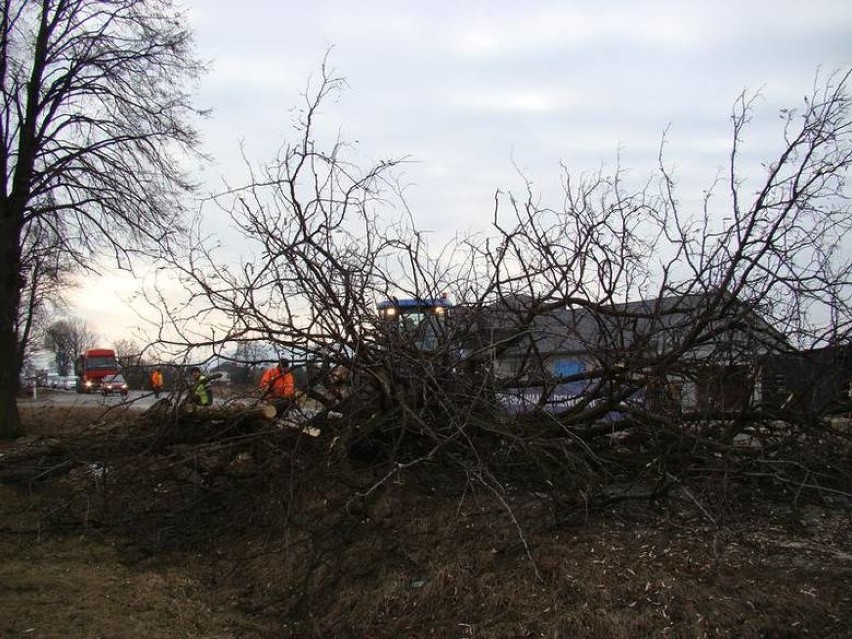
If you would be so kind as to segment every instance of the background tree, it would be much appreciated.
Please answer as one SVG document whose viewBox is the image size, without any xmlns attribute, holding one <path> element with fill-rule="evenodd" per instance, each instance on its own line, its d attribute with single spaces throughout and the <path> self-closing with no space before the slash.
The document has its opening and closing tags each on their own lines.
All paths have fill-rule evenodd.
<svg viewBox="0 0 852 639">
<path fill-rule="evenodd" d="M 3 0 L 0 4 L 0 186 L 0 334 L 0 358 L 20 364 L 20 324 L 23 257 L 28 230 L 36 224 L 51 229 L 58 248 L 79 268 L 97 270 L 104 254 L 119 268 L 132 269 L 133 255 L 168 245 L 180 228 L 179 198 L 190 188 L 177 160 L 196 145 L 196 132 L 186 123 L 194 113 L 184 86 L 202 70 L 192 55 L 190 35 L 170 0 L 127 2 L 120 0 Z M 14 436 L 21 430 L 16 401 L 17 365 L 0 371 L 0 437 Z"/>
<path fill-rule="evenodd" d="M 49 225 L 36 221 L 24 230 L 21 275 L 21 298 L 15 330 L 19 344 L 18 359 L 23 360 L 31 351 L 33 336 L 45 333 L 47 318 L 51 311 L 64 306 L 63 294 L 74 284 L 71 278 L 73 265 L 66 252 L 61 249 L 61 242 Z"/>
<path fill-rule="evenodd" d="M 135 389 L 140 389 L 148 387 L 149 366 L 144 355 L 142 347 L 134 339 L 118 339 L 114 344 L 114 348 L 122 373 L 130 388 Z"/>
<path fill-rule="evenodd" d="M 246 342 L 238 342 L 231 361 L 225 363 L 230 364 L 230 380 L 233 385 L 248 387 L 255 383 L 265 364 L 271 358 L 271 351 L 268 345 L 251 341 Z"/>
<path fill-rule="evenodd" d="M 136 367 L 142 365 L 142 350 L 139 344 L 133 340 L 129 339 L 120 339 L 115 342 L 114 347 L 119 364 L 122 368 L 131 367 Z"/>
<path fill-rule="evenodd" d="M 55 361 L 58 374 L 62 376 L 70 376 L 73 372 L 73 365 L 77 356 L 84 351 L 94 346 L 96 337 L 86 321 L 79 318 L 71 318 L 55 321 L 45 330 L 44 347 L 54 354 Z"/>
</svg>

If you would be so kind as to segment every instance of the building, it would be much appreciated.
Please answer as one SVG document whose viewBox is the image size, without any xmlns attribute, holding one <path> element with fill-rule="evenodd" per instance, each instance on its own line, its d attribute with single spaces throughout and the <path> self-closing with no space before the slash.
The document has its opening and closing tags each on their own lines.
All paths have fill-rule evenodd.
<svg viewBox="0 0 852 639">
<path fill-rule="evenodd" d="M 728 413 L 761 403 L 764 398 L 765 375 L 768 357 L 791 350 L 788 340 L 747 304 L 720 292 L 670 296 L 619 304 L 548 307 L 521 296 L 498 302 L 477 314 L 475 332 L 480 352 L 487 352 L 494 375 L 508 387 L 521 390 L 529 400 L 558 411 L 575 404 L 579 398 L 590 394 L 620 402 L 633 398 L 649 408 L 699 413 Z"/>
</svg>

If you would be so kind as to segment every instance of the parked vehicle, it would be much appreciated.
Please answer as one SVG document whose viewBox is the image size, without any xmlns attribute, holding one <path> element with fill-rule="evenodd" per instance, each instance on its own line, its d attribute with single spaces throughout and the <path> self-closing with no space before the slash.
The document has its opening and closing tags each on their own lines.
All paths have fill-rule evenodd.
<svg viewBox="0 0 852 639">
<path fill-rule="evenodd" d="M 116 374 L 102 379 L 100 389 L 103 395 L 106 396 L 113 393 L 121 394 L 123 397 L 127 397 L 128 393 L 128 385 L 124 377 L 120 374 Z"/>
<path fill-rule="evenodd" d="M 78 381 L 76 376 L 67 376 L 62 378 L 58 387 L 65 390 L 75 390 L 77 386 Z"/>
<path fill-rule="evenodd" d="M 121 369 L 114 350 L 110 349 L 96 348 L 98 349 L 90 349 L 79 355 L 75 363 L 75 373 L 78 378 L 77 391 L 83 393 L 100 390 L 104 379 L 119 374 Z"/>
</svg>

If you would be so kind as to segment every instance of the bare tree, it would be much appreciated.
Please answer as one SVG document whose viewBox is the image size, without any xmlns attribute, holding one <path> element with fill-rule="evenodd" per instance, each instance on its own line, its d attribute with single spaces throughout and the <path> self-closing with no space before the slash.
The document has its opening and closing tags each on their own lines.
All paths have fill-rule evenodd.
<svg viewBox="0 0 852 639">
<path fill-rule="evenodd" d="M 619 474 L 651 485 L 652 496 L 682 480 L 697 457 L 708 470 L 720 457 L 733 464 L 755 459 L 739 442 L 767 436 L 783 416 L 789 444 L 808 431 L 780 406 L 767 406 L 766 371 L 772 358 L 805 345 L 849 340 L 851 266 L 843 244 L 852 224 L 844 182 L 852 157 L 847 73 L 825 77 L 799 111 L 785 111 L 779 155 L 759 172 L 741 165 L 741 140 L 754 106 L 745 96 L 733 112 L 733 140 L 728 173 L 705 196 L 703 209 L 685 211 L 678 200 L 676 178 L 661 159 L 657 179 L 631 188 L 622 171 L 576 176 L 565 170 L 561 205 L 547 208 L 530 186 L 523 194 L 497 194 L 491 230 L 432 252 L 398 198 L 393 160 L 362 169 L 347 161 L 348 146 L 338 140 L 325 149 L 317 140 L 315 128 L 320 103 L 341 84 L 324 68 L 319 86 L 308 94 L 297 124 L 298 139 L 269 164 L 253 173 L 249 185 L 226 192 L 218 201 L 255 251 L 240 265 L 227 264 L 199 235 L 190 252 L 170 259 L 189 287 L 186 301 L 168 310 L 163 345 L 189 353 L 201 347 L 221 351 L 235 342 L 264 341 L 322 363 L 328 371 L 342 365 L 352 380 L 339 408 L 348 418 L 335 425 L 336 450 L 351 451 L 365 445 L 389 466 L 387 478 L 407 466 L 443 457 L 499 495 L 505 489 L 504 472 L 546 488 L 560 505 L 594 497 L 596 482 Z M 410 329 L 377 313 L 376 302 L 396 296 L 430 300 L 446 293 L 457 302 L 446 320 Z M 313 379 L 317 397 L 334 400 L 321 375 Z M 712 207 L 726 182 L 728 197 L 720 212 Z M 423 326 L 436 337 L 424 348 Z"/>
<path fill-rule="evenodd" d="M 21 298 L 15 330 L 19 343 L 18 359 L 22 362 L 31 349 L 33 336 L 42 333 L 46 330 L 45 324 L 50 310 L 60 307 L 64 304 L 63 293 L 73 286 L 71 279 L 73 264 L 68 255 L 60 249 L 60 242 L 50 228 L 37 221 L 27 227 L 23 241 L 21 276 Z"/>
<path fill-rule="evenodd" d="M 79 318 L 70 318 L 55 321 L 45 330 L 44 347 L 53 353 L 58 373 L 63 376 L 70 375 L 73 370 L 75 358 L 84 351 L 94 346 L 96 336 L 86 321 Z"/>
<path fill-rule="evenodd" d="M 234 368 L 231 377 L 231 382 L 236 385 L 248 386 L 257 382 L 258 373 L 262 368 L 263 364 L 269 360 L 271 356 L 270 349 L 264 344 L 255 341 L 237 342 L 232 360 Z"/>
<path fill-rule="evenodd" d="M 115 342 L 114 347 L 119 364 L 122 368 L 131 367 L 136 367 L 142 365 L 142 350 L 139 344 L 133 340 L 129 339 L 120 339 Z"/>
<path fill-rule="evenodd" d="M 190 35 L 170 0 L 131 2 L 116 0 L 4 0 L 0 5 L 0 111 L 0 174 L 0 261 L 4 275 L 0 290 L 0 355 L 14 363 L 21 339 L 15 333 L 21 308 L 22 253 L 29 229 L 35 225 L 50 229 L 57 250 L 68 256 L 78 268 L 96 269 L 99 257 L 106 255 L 120 268 L 132 269 L 132 254 L 168 244 L 181 227 L 178 208 L 181 196 L 190 187 L 176 158 L 195 147 L 196 133 L 186 122 L 194 112 L 184 88 L 202 69 L 192 56 Z M 18 377 L 14 365 L 0 374 L 0 437 L 14 436 L 21 428 L 14 395 Z"/>
</svg>

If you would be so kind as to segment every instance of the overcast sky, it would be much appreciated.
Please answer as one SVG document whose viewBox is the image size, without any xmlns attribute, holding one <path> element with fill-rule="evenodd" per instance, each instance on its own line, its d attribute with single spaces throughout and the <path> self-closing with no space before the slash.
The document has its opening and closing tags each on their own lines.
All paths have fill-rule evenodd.
<svg viewBox="0 0 852 639">
<path fill-rule="evenodd" d="M 769 159 L 780 143 L 778 108 L 798 105 L 812 87 L 818 69 L 848 68 L 852 61 L 852 3 L 848 0 L 577 1 L 501 0 L 360 1 L 184 0 L 200 57 L 212 63 L 199 88 L 197 106 L 213 109 L 211 118 L 202 124 L 205 149 L 216 161 L 198 175 L 214 191 L 224 177 L 234 184 L 246 181 L 239 157 L 241 143 L 254 161 L 267 160 L 292 133 L 290 113 L 330 47 L 331 66 L 347 80 L 348 88 L 326 111 L 326 125 L 358 143 L 358 155 L 366 163 L 390 157 L 411 159 L 405 170 L 406 195 L 418 225 L 439 235 L 485 227 L 492 211 L 495 190 L 517 188 L 516 166 L 546 195 L 558 192 L 561 161 L 574 173 L 614 166 L 617 158 L 638 180 L 653 171 L 662 134 L 669 128 L 666 155 L 677 171 L 685 199 L 698 196 L 725 160 L 730 146 L 730 113 L 737 96 L 746 89 L 763 93 L 747 147 L 751 157 Z M 120 307 L 133 291 L 132 283 L 107 277 L 74 297 L 81 317 L 97 317 L 111 307 L 124 328 L 134 322 Z M 108 339 L 128 335 L 102 331 Z"/>
</svg>

